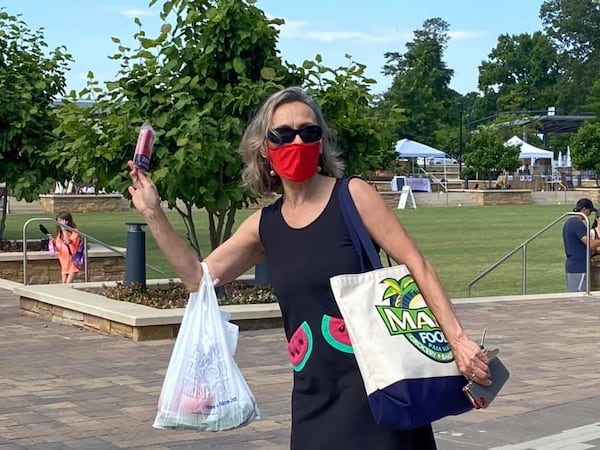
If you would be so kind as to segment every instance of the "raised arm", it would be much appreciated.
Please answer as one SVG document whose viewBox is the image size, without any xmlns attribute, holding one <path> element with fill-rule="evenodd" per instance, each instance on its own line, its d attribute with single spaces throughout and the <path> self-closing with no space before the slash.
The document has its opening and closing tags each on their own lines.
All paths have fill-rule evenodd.
<svg viewBox="0 0 600 450">
<path fill-rule="evenodd" d="M 405 264 L 419 287 L 427 304 L 435 315 L 453 351 L 458 368 L 467 377 L 481 384 L 489 384 L 488 359 L 483 353 L 477 344 L 468 338 L 457 316 L 454 308 L 448 296 L 432 266 L 425 258 L 396 216 L 377 192 L 365 182 L 359 179 L 351 179 L 349 188 L 360 215 L 371 237 L 398 263 Z"/>
<path fill-rule="evenodd" d="M 198 257 L 188 246 L 182 238 L 178 236 L 163 210 L 158 192 L 154 184 L 143 171 L 136 168 L 130 163 L 130 175 L 134 184 L 128 188 L 129 193 L 136 208 L 143 216 L 162 253 L 190 291 L 197 291 L 202 277 L 202 269 Z M 219 279 L 221 284 L 232 281 L 266 256 L 259 239 L 258 227 L 260 216 L 259 210 L 241 224 L 236 233 L 209 255 L 205 259 L 210 269 L 213 279 Z"/>
</svg>

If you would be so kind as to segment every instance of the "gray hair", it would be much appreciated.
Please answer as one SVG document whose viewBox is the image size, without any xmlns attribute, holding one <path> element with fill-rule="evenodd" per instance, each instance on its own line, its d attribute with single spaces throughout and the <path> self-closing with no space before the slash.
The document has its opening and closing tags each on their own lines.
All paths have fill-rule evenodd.
<svg viewBox="0 0 600 450">
<path fill-rule="evenodd" d="M 274 111 L 281 105 L 294 102 L 300 102 L 306 104 L 313 111 L 317 125 L 321 126 L 323 132 L 321 142 L 321 154 L 319 158 L 319 164 L 321 168 L 321 174 L 334 177 L 339 177 L 343 176 L 344 165 L 339 155 L 335 149 L 334 137 L 332 131 L 327 127 L 322 113 L 315 101 L 308 96 L 301 87 L 289 87 L 272 94 L 261 107 L 249 124 L 241 140 L 240 151 L 245 167 L 242 173 L 242 179 L 245 185 L 256 194 L 263 195 L 279 191 L 282 185 L 279 177 L 270 175 L 270 165 L 266 156 L 267 134 L 270 127 Z"/>
</svg>

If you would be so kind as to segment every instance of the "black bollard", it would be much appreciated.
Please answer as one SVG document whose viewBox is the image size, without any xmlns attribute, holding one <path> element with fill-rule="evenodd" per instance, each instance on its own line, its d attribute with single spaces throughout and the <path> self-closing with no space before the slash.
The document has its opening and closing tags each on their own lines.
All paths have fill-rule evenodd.
<svg viewBox="0 0 600 450">
<path fill-rule="evenodd" d="M 128 285 L 135 283 L 140 285 L 145 291 L 146 287 L 146 277 L 145 232 L 143 227 L 146 223 L 126 223 L 128 228 L 127 237 L 126 263 L 125 274 L 125 283 Z"/>
<path fill-rule="evenodd" d="M 271 285 L 271 272 L 269 264 L 268 259 L 264 259 L 259 263 L 255 266 L 255 287 L 266 287 Z"/>
</svg>

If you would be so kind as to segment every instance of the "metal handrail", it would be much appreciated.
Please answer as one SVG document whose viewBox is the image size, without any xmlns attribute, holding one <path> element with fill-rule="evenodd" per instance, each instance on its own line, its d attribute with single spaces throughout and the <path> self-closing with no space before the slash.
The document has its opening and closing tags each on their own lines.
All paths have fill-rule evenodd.
<svg viewBox="0 0 600 450">
<path fill-rule="evenodd" d="M 438 185 L 441 186 L 446 194 L 448 193 L 447 183 L 447 179 L 444 179 L 444 182 L 437 178 L 437 176 L 432 173 L 427 172 L 424 168 L 419 167 L 419 171 L 423 172 L 433 183 Z"/>
<path fill-rule="evenodd" d="M 434 175 L 432 174 L 431 176 L 430 174 L 431 180 L 434 184 L 437 184 L 442 187 L 445 193 L 448 193 L 447 182 L 447 181 L 445 178 L 443 181 L 439 179 Z"/>
<path fill-rule="evenodd" d="M 564 200 L 566 203 L 567 199 L 567 195 L 568 187 L 565 185 L 560 181 L 552 179 L 550 183 L 555 184 L 559 186 L 559 191 L 563 191 L 564 193 Z"/>
<path fill-rule="evenodd" d="M 468 284 L 467 291 L 467 297 L 471 297 L 471 292 L 473 285 L 489 274 L 513 255 L 520 250 L 523 250 L 522 263 L 522 294 L 526 295 L 527 275 L 527 245 L 549 229 L 564 218 L 568 216 L 582 216 L 585 220 L 587 231 L 587 236 L 590 236 L 590 224 L 588 216 L 580 212 L 567 212 L 533 235 L 503 257 L 475 278 Z M 591 258 L 589 240 L 588 238 L 586 248 L 586 294 L 590 296 L 590 288 L 591 282 L 590 278 Z"/>
<path fill-rule="evenodd" d="M 125 258 L 127 254 L 114 247 L 87 234 L 78 229 L 75 229 L 67 225 L 61 224 L 61 226 L 84 237 L 84 281 L 88 282 L 88 240 L 93 242 Z M 38 221 L 42 221 L 51 222 L 57 225 L 59 225 L 57 220 L 49 218 L 31 218 L 24 223 L 22 232 L 23 236 L 23 278 L 24 276 L 23 284 L 28 286 L 27 275 L 27 241 L 26 232 L 30 223 Z M 149 264 L 144 265 L 167 278 L 168 276 L 165 272 L 160 269 Z"/>
</svg>

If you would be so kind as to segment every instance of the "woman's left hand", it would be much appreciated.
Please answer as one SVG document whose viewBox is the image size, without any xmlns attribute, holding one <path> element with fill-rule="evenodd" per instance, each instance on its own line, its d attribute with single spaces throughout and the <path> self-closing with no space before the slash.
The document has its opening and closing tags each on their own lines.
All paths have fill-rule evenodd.
<svg viewBox="0 0 600 450">
<path fill-rule="evenodd" d="M 128 191 L 131 197 L 133 203 L 137 210 L 144 216 L 152 215 L 153 211 L 160 210 L 161 208 L 161 200 L 156 187 L 147 175 L 144 170 L 140 169 L 136 166 L 134 166 L 132 161 L 128 161 L 128 165 L 130 169 L 130 176 L 133 182 L 133 186 L 128 187 Z"/>
<path fill-rule="evenodd" d="M 492 384 L 488 365 L 489 360 L 477 343 L 465 337 L 457 342 L 453 343 L 452 348 L 456 363 L 461 373 L 468 379 L 482 385 L 487 386 Z"/>
</svg>

